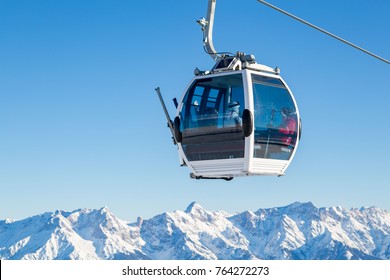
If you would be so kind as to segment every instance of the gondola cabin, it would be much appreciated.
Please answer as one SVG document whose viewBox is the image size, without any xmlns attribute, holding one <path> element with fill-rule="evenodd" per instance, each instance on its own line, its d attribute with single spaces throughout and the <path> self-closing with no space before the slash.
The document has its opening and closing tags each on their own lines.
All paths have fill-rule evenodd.
<svg viewBox="0 0 390 280">
<path fill-rule="evenodd" d="M 203 72 L 196 70 L 194 77 L 180 100 L 174 122 L 174 132 L 182 165 L 186 165 L 190 169 L 192 178 L 220 178 L 228 180 L 237 176 L 260 175 L 283 175 L 291 162 L 297 148 L 300 136 L 300 119 L 298 109 L 291 91 L 279 74 L 279 70 L 255 63 L 254 56 L 238 54 L 234 56 L 221 57 L 211 71 Z"/>
</svg>

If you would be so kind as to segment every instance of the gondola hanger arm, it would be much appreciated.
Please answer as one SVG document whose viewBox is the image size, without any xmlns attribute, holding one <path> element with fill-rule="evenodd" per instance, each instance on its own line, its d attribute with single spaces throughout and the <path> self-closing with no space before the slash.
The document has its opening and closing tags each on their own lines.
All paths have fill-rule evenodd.
<svg viewBox="0 0 390 280">
<path fill-rule="evenodd" d="M 202 18 L 197 21 L 200 25 L 202 29 L 204 35 L 203 36 L 203 42 L 206 53 L 208 53 L 215 62 L 219 57 L 219 56 L 214 47 L 213 40 L 213 32 L 214 20 L 216 4 L 216 0 L 208 0 L 208 7 L 207 14 L 206 18 Z"/>
</svg>

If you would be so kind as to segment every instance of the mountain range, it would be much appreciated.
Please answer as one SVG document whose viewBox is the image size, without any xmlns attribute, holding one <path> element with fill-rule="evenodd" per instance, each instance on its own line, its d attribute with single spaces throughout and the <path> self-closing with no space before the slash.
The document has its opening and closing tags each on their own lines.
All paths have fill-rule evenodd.
<svg viewBox="0 0 390 280">
<path fill-rule="evenodd" d="M 150 219 L 139 218 L 132 224 L 118 218 L 106 207 L 97 210 L 87 209 L 80 209 L 70 212 L 57 210 L 17 221 L 8 219 L 0 221 L 0 259 L 47 260 L 93 260 L 97 259 L 112 260 L 151 260 L 205 260 L 209 259 L 238 260 L 263 259 L 270 260 L 305 260 L 390 259 L 390 212 L 374 207 L 355 208 L 348 210 L 341 207 L 326 207 L 318 208 L 311 203 L 295 203 L 285 206 L 231 214 L 224 211 L 212 211 L 205 209 L 197 203 L 192 202 L 185 211 L 178 210 L 157 215 Z"/>
</svg>

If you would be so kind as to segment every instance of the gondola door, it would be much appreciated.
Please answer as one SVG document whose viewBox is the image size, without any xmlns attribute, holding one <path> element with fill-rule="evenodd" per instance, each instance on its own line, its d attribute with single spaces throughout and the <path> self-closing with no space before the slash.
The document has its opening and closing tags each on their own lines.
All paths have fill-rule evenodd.
<svg viewBox="0 0 390 280">
<path fill-rule="evenodd" d="M 181 106 L 179 107 L 180 129 L 182 138 L 180 145 L 185 161 L 191 166 L 191 162 L 204 161 L 215 161 L 238 159 L 244 159 L 245 153 L 245 139 L 242 126 L 242 114 L 245 107 L 245 91 L 243 73 L 245 71 L 235 71 L 237 72 L 210 75 L 195 78 L 184 95 Z M 229 162 L 224 162 L 225 167 Z"/>
</svg>

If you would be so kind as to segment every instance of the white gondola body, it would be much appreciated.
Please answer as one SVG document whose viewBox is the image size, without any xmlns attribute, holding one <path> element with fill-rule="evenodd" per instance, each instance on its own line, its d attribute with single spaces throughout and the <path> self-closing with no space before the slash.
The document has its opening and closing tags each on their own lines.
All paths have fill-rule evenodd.
<svg viewBox="0 0 390 280">
<path fill-rule="evenodd" d="M 280 76 L 278 69 L 274 69 L 258 64 L 242 64 L 218 69 L 218 62 L 216 66 L 210 73 L 195 76 L 186 89 L 179 103 L 176 119 L 181 123 L 176 128 L 180 133 L 180 141 L 178 141 L 178 147 L 180 162 L 188 167 L 193 178 L 231 178 L 240 176 L 263 175 L 284 175 L 296 152 L 300 137 L 300 118 L 298 109 L 295 99 L 288 86 Z M 229 130 L 226 124 L 226 110 L 237 96 L 240 101 L 240 116 L 244 110 L 250 113 L 251 134 L 245 137 L 243 132 L 239 125 Z M 281 111 L 289 106 L 291 116 L 295 122 L 294 132 L 290 135 L 290 143 L 283 143 L 283 138 L 276 127 L 282 123 Z M 190 110 L 199 110 L 202 118 L 194 122 L 195 113 L 190 113 Z M 210 109 L 214 109 L 214 116 L 210 117 L 205 112 Z M 214 120 L 214 124 L 208 126 L 200 122 Z M 241 80 L 243 85 L 238 86 Z"/>
</svg>

